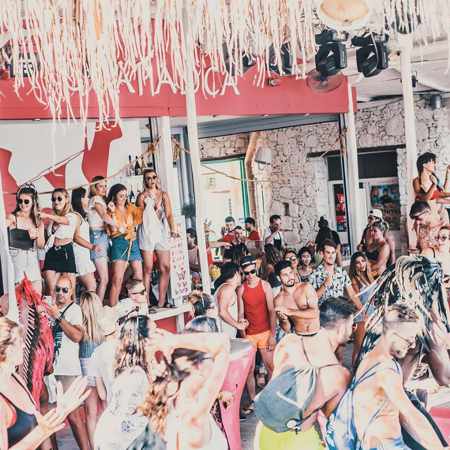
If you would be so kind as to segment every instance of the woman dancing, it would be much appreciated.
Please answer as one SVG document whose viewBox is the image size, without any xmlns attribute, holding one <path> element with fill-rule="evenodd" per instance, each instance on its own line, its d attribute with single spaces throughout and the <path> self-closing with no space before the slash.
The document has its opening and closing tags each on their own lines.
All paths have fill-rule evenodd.
<svg viewBox="0 0 450 450">
<path fill-rule="evenodd" d="M 118 301 L 123 282 L 125 271 L 129 262 L 133 273 L 133 279 L 142 280 L 142 257 L 139 248 L 136 233 L 136 228 L 142 221 L 142 210 L 128 202 L 127 188 L 121 184 L 115 184 L 110 189 L 107 201 L 108 203 L 108 214 L 113 221 L 113 225 L 108 225 L 108 229 L 111 239 L 112 278 L 109 299 L 111 306 L 115 306 Z"/>
<path fill-rule="evenodd" d="M 38 196 L 36 191 L 32 185 L 24 185 L 18 191 L 16 195 L 16 208 L 7 218 L 6 222 L 8 229 L 10 253 L 14 269 L 16 283 L 20 283 L 25 276 L 31 281 L 34 290 L 40 294 L 42 291 L 42 280 L 37 249 L 43 248 L 45 244 L 44 225 L 41 219 L 39 211 Z"/>
<path fill-rule="evenodd" d="M 159 281 L 159 285 L 158 306 L 163 307 L 166 302 L 166 296 L 169 282 L 170 268 L 170 238 L 178 236 L 170 198 L 167 192 L 161 190 L 159 177 L 154 169 L 146 169 L 143 174 L 144 190 L 137 198 L 136 205 L 144 210 L 142 224 L 139 228 L 139 246 L 143 254 L 144 266 L 144 283 L 147 293 L 151 292 L 150 286 L 153 267 L 154 252 L 156 252 L 160 274 Z"/>
<path fill-rule="evenodd" d="M 152 334 L 148 351 L 150 360 L 149 364 L 151 383 L 142 410 L 143 414 L 149 417 L 151 427 L 153 432 L 165 437 L 168 450 L 228 450 L 227 440 L 210 414 L 211 409 L 219 394 L 228 368 L 230 345 L 228 335 L 221 333 L 198 333 L 177 335 L 158 329 Z M 162 358 L 158 363 L 158 354 L 163 354 Z"/>
<path fill-rule="evenodd" d="M 37 448 L 53 434 L 62 429 L 67 415 L 81 405 L 89 394 L 86 390 L 87 381 L 79 377 L 71 386 L 63 395 L 60 385 L 58 389 L 58 402 L 56 407 L 43 416 L 39 413 L 35 402 L 29 391 L 22 380 L 16 373 L 16 367 L 22 364 L 24 343 L 19 325 L 4 317 L 0 317 L 0 448 L 15 450 L 32 450 Z"/>
</svg>

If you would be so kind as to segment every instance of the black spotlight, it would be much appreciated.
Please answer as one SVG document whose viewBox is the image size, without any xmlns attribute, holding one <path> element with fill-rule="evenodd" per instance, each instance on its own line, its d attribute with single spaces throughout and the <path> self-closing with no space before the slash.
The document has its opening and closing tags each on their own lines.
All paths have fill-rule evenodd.
<svg viewBox="0 0 450 450">
<path fill-rule="evenodd" d="M 354 46 L 359 47 L 356 52 L 357 70 L 365 76 L 363 77 L 371 77 L 376 75 L 388 67 L 388 51 L 386 43 L 388 39 L 387 35 L 378 35 L 371 33 L 360 37 L 354 37 L 351 42 Z"/>
<path fill-rule="evenodd" d="M 347 67 L 347 56 L 345 43 L 342 41 L 347 38 L 347 34 L 344 39 L 340 38 L 337 32 L 333 30 L 324 30 L 323 32 L 315 36 L 316 44 L 320 46 L 315 56 L 315 61 L 316 69 L 323 77 L 327 77 L 335 75 L 341 70 Z"/>
</svg>

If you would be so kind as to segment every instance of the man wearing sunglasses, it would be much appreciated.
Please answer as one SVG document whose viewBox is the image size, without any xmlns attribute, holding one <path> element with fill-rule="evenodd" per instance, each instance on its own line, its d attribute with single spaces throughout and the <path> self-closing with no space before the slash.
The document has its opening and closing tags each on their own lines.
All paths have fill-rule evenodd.
<svg viewBox="0 0 450 450">
<path fill-rule="evenodd" d="M 131 279 L 127 282 L 126 287 L 128 294 L 128 298 L 122 299 L 118 302 L 117 309 L 118 317 L 120 318 L 124 317 L 132 311 L 136 311 L 139 315 L 143 315 L 147 316 L 149 313 L 149 308 L 147 300 L 146 291 L 143 281 Z"/>
<path fill-rule="evenodd" d="M 350 448 L 385 449 L 391 450 L 408 448 L 402 438 L 402 426 L 423 448 L 440 450 L 444 448 L 428 420 L 413 404 L 405 393 L 402 370 L 398 360 L 404 359 L 410 349 L 416 347 L 416 340 L 420 330 L 420 321 L 415 311 L 402 303 L 388 307 L 382 323 L 382 334 L 376 345 L 360 362 L 351 384 L 328 423 L 327 430 L 327 443 L 329 447 L 337 450 Z"/>
<path fill-rule="evenodd" d="M 71 279 L 65 275 L 61 275 L 58 280 L 55 288 L 56 300 L 55 304 L 49 304 L 46 308 L 48 314 L 52 320 L 52 328 L 54 339 L 54 374 L 57 381 L 61 383 L 65 392 L 77 377 L 81 375 L 81 368 L 79 356 L 79 343 L 82 339 L 83 335 L 83 321 L 81 308 L 73 300 L 73 288 Z M 83 450 L 89 450 L 90 447 L 86 425 L 83 420 L 82 411 L 83 405 L 68 415 L 68 420 L 79 448 Z"/>
<path fill-rule="evenodd" d="M 243 331 L 241 331 L 242 336 L 248 339 L 257 349 L 268 372 L 270 378 L 273 371 L 273 353 L 275 345 L 276 319 L 273 301 L 273 297 L 271 285 L 257 276 L 256 261 L 253 256 L 246 256 L 241 259 L 240 265 L 242 274 L 244 279 L 242 284 L 237 291 L 238 301 L 238 314 L 239 320 L 247 319 L 248 327 Z M 252 403 L 256 395 L 256 384 L 254 374 L 254 367 L 251 367 L 247 381 L 247 389 Z"/>
</svg>

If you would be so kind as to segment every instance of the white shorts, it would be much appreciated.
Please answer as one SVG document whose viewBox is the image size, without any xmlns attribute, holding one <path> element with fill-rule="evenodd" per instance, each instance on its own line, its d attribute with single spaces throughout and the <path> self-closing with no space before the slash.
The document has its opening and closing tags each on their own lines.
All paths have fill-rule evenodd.
<svg viewBox="0 0 450 450">
<path fill-rule="evenodd" d="M 74 251 L 76 268 L 78 276 L 83 276 L 95 272 L 95 266 L 90 257 L 90 253 L 89 249 L 80 246 L 75 243 L 73 247 Z"/>
<path fill-rule="evenodd" d="M 33 249 L 29 250 L 23 250 L 14 248 L 10 248 L 10 253 L 14 269 L 15 277 L 15 283 L 20 283 L 23 279 L 25 275 L 31 282 L 40 281 L 42 278 L 39 263 L 38 255 L 37 251 Z"/>
<path fill-rule="evenodd" d="M 152 240 L 151 233 L 145 233 L 145 232 L 142 226 L 138 230 L 138 237 L 139 247 L 141 251 L 170 251 L 170 236 L 166 230 L 162 230 L 158 237 L 159 239 L 156 241 Z"/>
</svg>

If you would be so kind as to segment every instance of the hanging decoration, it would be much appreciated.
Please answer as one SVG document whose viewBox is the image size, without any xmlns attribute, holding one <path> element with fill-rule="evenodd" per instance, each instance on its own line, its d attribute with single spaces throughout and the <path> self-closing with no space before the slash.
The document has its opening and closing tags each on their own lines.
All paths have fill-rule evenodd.
<svg viewBox="0 0 450 450">
<path fill-rule="evenodd" d="M 140 94 L 147 90 L 156 95 L 166 84 L 174 91 L 184 93 L 187 57 L 186 52 L 194 52 L 195 64 L 187 69 L 193 71 L 197 89 L 202 85 L 206 70 L 212 70 L 217 74 L 226 74 L 226 84 L 236 85 L 237 78 L 243 75 L 249 60 L 259 68 L 254 83 L 261 84 L 269 68 L 283 73 L 284 51 L 290 52 L 290 73 L 297 77 L 304 77 L 307 64 L 315 54 L 314 34 L 324 26 L 318 17 L 340 20 L 359 20 L 347 11 L 357 1 L 327 0 L 44 0 L 1 0 L 0 5 L 0 48 L 8 46 L 8 63 L 13 76 L 17 95 L 31 92 L 51 113 L 56 120 L 62 117 L 87 119 L 89 108 L 97 105 L 100 124 L 120 120 L 119 94 L 121 88 Z M 367 11 L 361 6 L 361 15 L 371 14 L 367 25 L 372 31 L 413 32 L 436 38 L 449 33 L 450 4 L 448 0 L 360 0 L 361 5 L 370 5 Z M 186 36 L 197 45 L 195 49 L 184 47 Z M 189 30 L 184 30 L 182 14 L 189 16 Z"/>
</svg>

